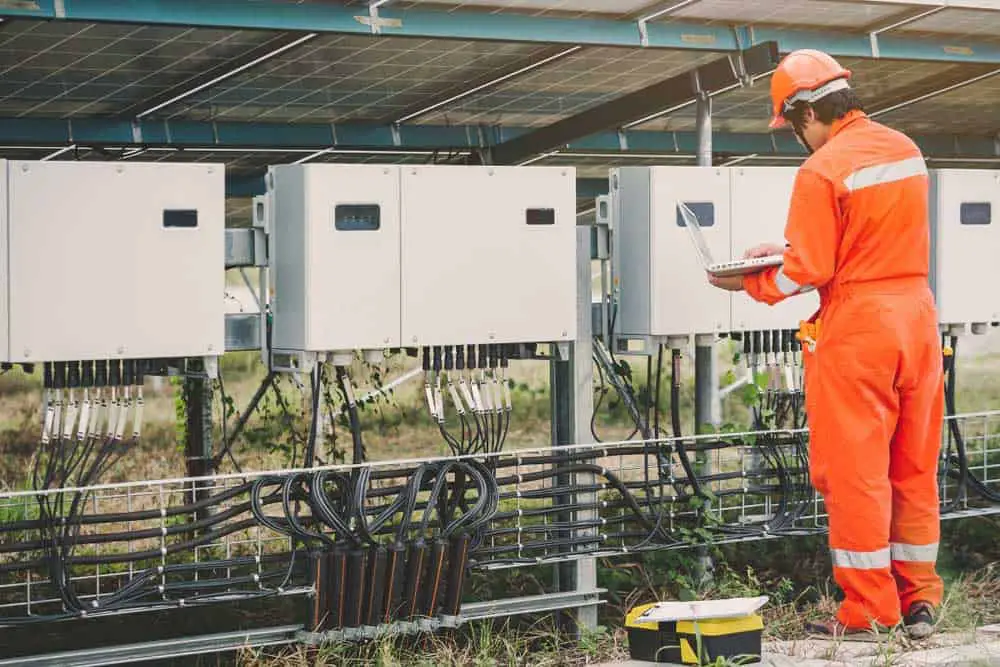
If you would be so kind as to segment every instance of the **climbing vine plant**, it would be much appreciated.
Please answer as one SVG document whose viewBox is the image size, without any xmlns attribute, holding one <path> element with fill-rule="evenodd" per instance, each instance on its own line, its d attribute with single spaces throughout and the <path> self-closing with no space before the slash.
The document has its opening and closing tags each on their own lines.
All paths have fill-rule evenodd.
<svg viewBox="0 0 1000 667">
<path fill-rule="evenodd" d="M 276 373 L 270 380 L 263 396 L 231 447 L 235 451 L 261 451 L 278 457 L 280 466 L 300 465 L 309 434 L 311 415 L 311 378 L 309 374 Z M 325 465 L 345 462 L 347 457 L 340 431 L 350 432 L 346 397 L 338 385 L 333 368 L 324 364 L 322 371 L 319 426 L 322 444 L 317 453 L 317 463 Z M 364 422 L 373 418 L 385 423 L 384 406 L 394 402 L 394 389 L 385 389 L 384 379 L 394 360 L 391 356 L 378 363 L 370 363 L 359 354 L 354 359 L 349 375 L 354 386 L 359 415 Z M 218 400 L 214 421 L 215 449 L 219 453 L 245 408 L 239 407 L 233 395 L 224 391 L 224 384 L 216 379 L 213 383 L 213 397 Z M 169 382 L 173 386 L 176 443 L 181 452 L 186 451 L 188 398 L 183 377 L 172 377 Z"/>
</svg>

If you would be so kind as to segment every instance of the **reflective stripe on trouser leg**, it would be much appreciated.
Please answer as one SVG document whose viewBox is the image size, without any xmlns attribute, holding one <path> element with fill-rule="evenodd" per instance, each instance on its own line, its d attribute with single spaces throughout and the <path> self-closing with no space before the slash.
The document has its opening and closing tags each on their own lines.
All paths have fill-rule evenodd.
<svg viewBox="0 0 1000 667">
<path fill-rule="evenodd" d="M 867 312 L 856 312 L 852 302 L 841 302 L 834 315 L 824 322 L 824 351 L 812 357 L 807 390 L 811 477 L 824 498 L 829 520 L 829 535 L 834 577 L 845 596 L 836 618 L 850 628 L 866 629 L 874 623 L 894 627 L 900 620 L 899 596 L 891 568 L 890 530 L 892 510 L 892 489 L 889 479 L 890 444 L 898 411 L 892 371 L 887 370 L 890 361 L 879 318 Z"/>
<path fill-rule="evenodd" d="M 890 549 L 886 548 L 875 551 L 856 551 L 841 549 L 831 549 L 832 562 L 834 566 L 862 570 L 877 569 L 890 567 Z"/>
<path fill-rule="evenodd" d="M 901 335 L 910 340 L 902 357 L 900 381 L 901 391 L 901 408 L 896 431 L 891 447 L 889 475 L 893 490 L 893 507 L 890 537 L 893 572 L 898 588 L 904 614 L 914 602 L 923 601 L 936 606 L 943 600 L 944 586 L 936 571 L 937 545 L 940 539 L 940 512 L 937 474 L 943 424 L 943 372 L 935 313 L 929 297 L 925 297 L 922 325 L 901 328 Z"/>
<path fill-rule="evenodd" d="M 891 560 L 899 562 L 917 562 L 936 563 L 939 549 L 939 544 L 935 543 L 924 545 L 919 545 L 900 543 L 890 543 Z"/>
</svg>

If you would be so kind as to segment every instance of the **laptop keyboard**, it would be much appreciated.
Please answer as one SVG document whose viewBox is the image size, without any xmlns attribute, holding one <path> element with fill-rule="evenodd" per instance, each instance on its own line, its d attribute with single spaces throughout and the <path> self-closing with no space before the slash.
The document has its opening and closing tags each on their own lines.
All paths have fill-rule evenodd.
<svg viewBox="0 0 1000 667">
<path fill-rule="evenodd" d="M 717 270 L 723 270 L 734 267 L 741 266 L 749 266 L 766 265 L 774 262 L 774 260 L 770 257 L 760 257 L 762 258 L 757 258 L 742 260 L 735 260 L 716 264 L 712 267 Z"/>
</svg>

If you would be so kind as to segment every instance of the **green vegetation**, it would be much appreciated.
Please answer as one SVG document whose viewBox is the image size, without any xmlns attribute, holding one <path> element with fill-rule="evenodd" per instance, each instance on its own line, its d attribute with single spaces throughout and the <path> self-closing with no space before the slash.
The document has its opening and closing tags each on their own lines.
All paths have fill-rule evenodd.
<svg viewBox="0 0 1000 667">
<path fill-rule="evenodd" d="M 772 598 L 766 609 L 766 639 L 801 638 L 805 620 L 831 614 L 836 604 L 824 537 L 808 537 L 712 547 L 715 574 L 708 583 L 697 582 L 694 550 L 676 550 L 600 560 L 598 585 L 609 590 L 600 612 L 601 629 L 578 638 L 567 638 L 556 631 L 551 615 L 517 622 L 481 623 L 431 637 L 393 638 L 362 645 L 245 654 L 243 664 L 306 665 L 583 665 L 626 656 L 628 646 L 621 626 L 624 613 L 634 605 L 650 600 L 766 594 Z M 1000 545 L 995 538 L 1000 522 L 990 517 L 945 522 L 940 566 L 948 582 L 948 598 L 942 611 L 941 628 L 962 633 L 984 623 L 1000 621 L 1000 577 L 993 564 L 1000 560 Z M 418 379 L 363 405 L 362 420 L 369 457 L 378 460 L 447 454 L 447 448 L 427 416 Z M 307 432 L 308 390 L 286 376 L 279 379 L 280 395 L 271 391 L 233 449 L 234 456 L 244 469 L 273 469 L 288 465 Z M 183 423 L 179 418 L 183 382 L 170 381 L 146 385 L 146 411 L 142 455 L 129 459 L 108 479 L 152 479 L 184 476 Z M 38 435 L 39 378 L 14 371 L 0 378 L 0 489 L 24 489 Z M 512 365 L 514 416 L 507 449 L 545 446 L 549 439 L 548 366 L 542 361 Z M 553 567 L 477 572 L 468 581 L 469 595 L 475 599 L 537 594 L 553 588 Z M 963 412 L 1000 408 L 1000 357 L 983 357 L 960 364 L 958 408 Z M 222 364 L 229 428 L 265 376 L 256 353 L 227 355 Z M 415 366 L 416 359 L 392 359 L 373 367 L 358 363 L 353 375 L 360 396 Z M 621 404 L 611 391 L 604 398 L 594 426 L 604 441 L 623 439 L 632 432 Z M 351 440 L 342 414 L 325 424 L 321 457 L 327 463 L 342 461 Z M 693 431 L 693 365 L 686 359 L 681 403 L 685 433 Z M 725 403 L 724 422 L 744 425 L 749 415 L 737 391 Z M 644 398 L 651 383 L 642 364 L 635 364 L 632 381 Z M 669 378 L 662 377 L 661 414 L 669 414 Z M 337 410 L 341 398 L 329 392 L 322 400 L 327 412 Z M 23 509 L 0 507 L 0 519 L 19 519 Z M 216 416 L 223 412 L 223 396 L 215 389 Z M 732 366 L 724 363 L 719 373 L 731 376 Z M 222 442 L 222 427 L 217 423 L 216 442 Z M 231 461 L 225 460 L 221 470 L 231 470 Z"/>
</svg>

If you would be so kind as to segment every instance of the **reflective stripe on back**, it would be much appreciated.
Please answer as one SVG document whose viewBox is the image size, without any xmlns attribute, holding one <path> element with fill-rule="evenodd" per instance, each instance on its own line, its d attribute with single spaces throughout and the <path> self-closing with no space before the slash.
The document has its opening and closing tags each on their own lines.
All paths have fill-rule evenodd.
<svg viewBox="0 0 1000 667">
<path fill-rule="evenodd" d="M 928 174 L 924 159 L 919 156 L 911 158 L 863 168 L 858 170 L 847 176 L 844 180 L 844 184 L 847 190 L 852 192 L 865 188 L 877 185 L 899 181 L 907 178 Z"/>
</svg>

